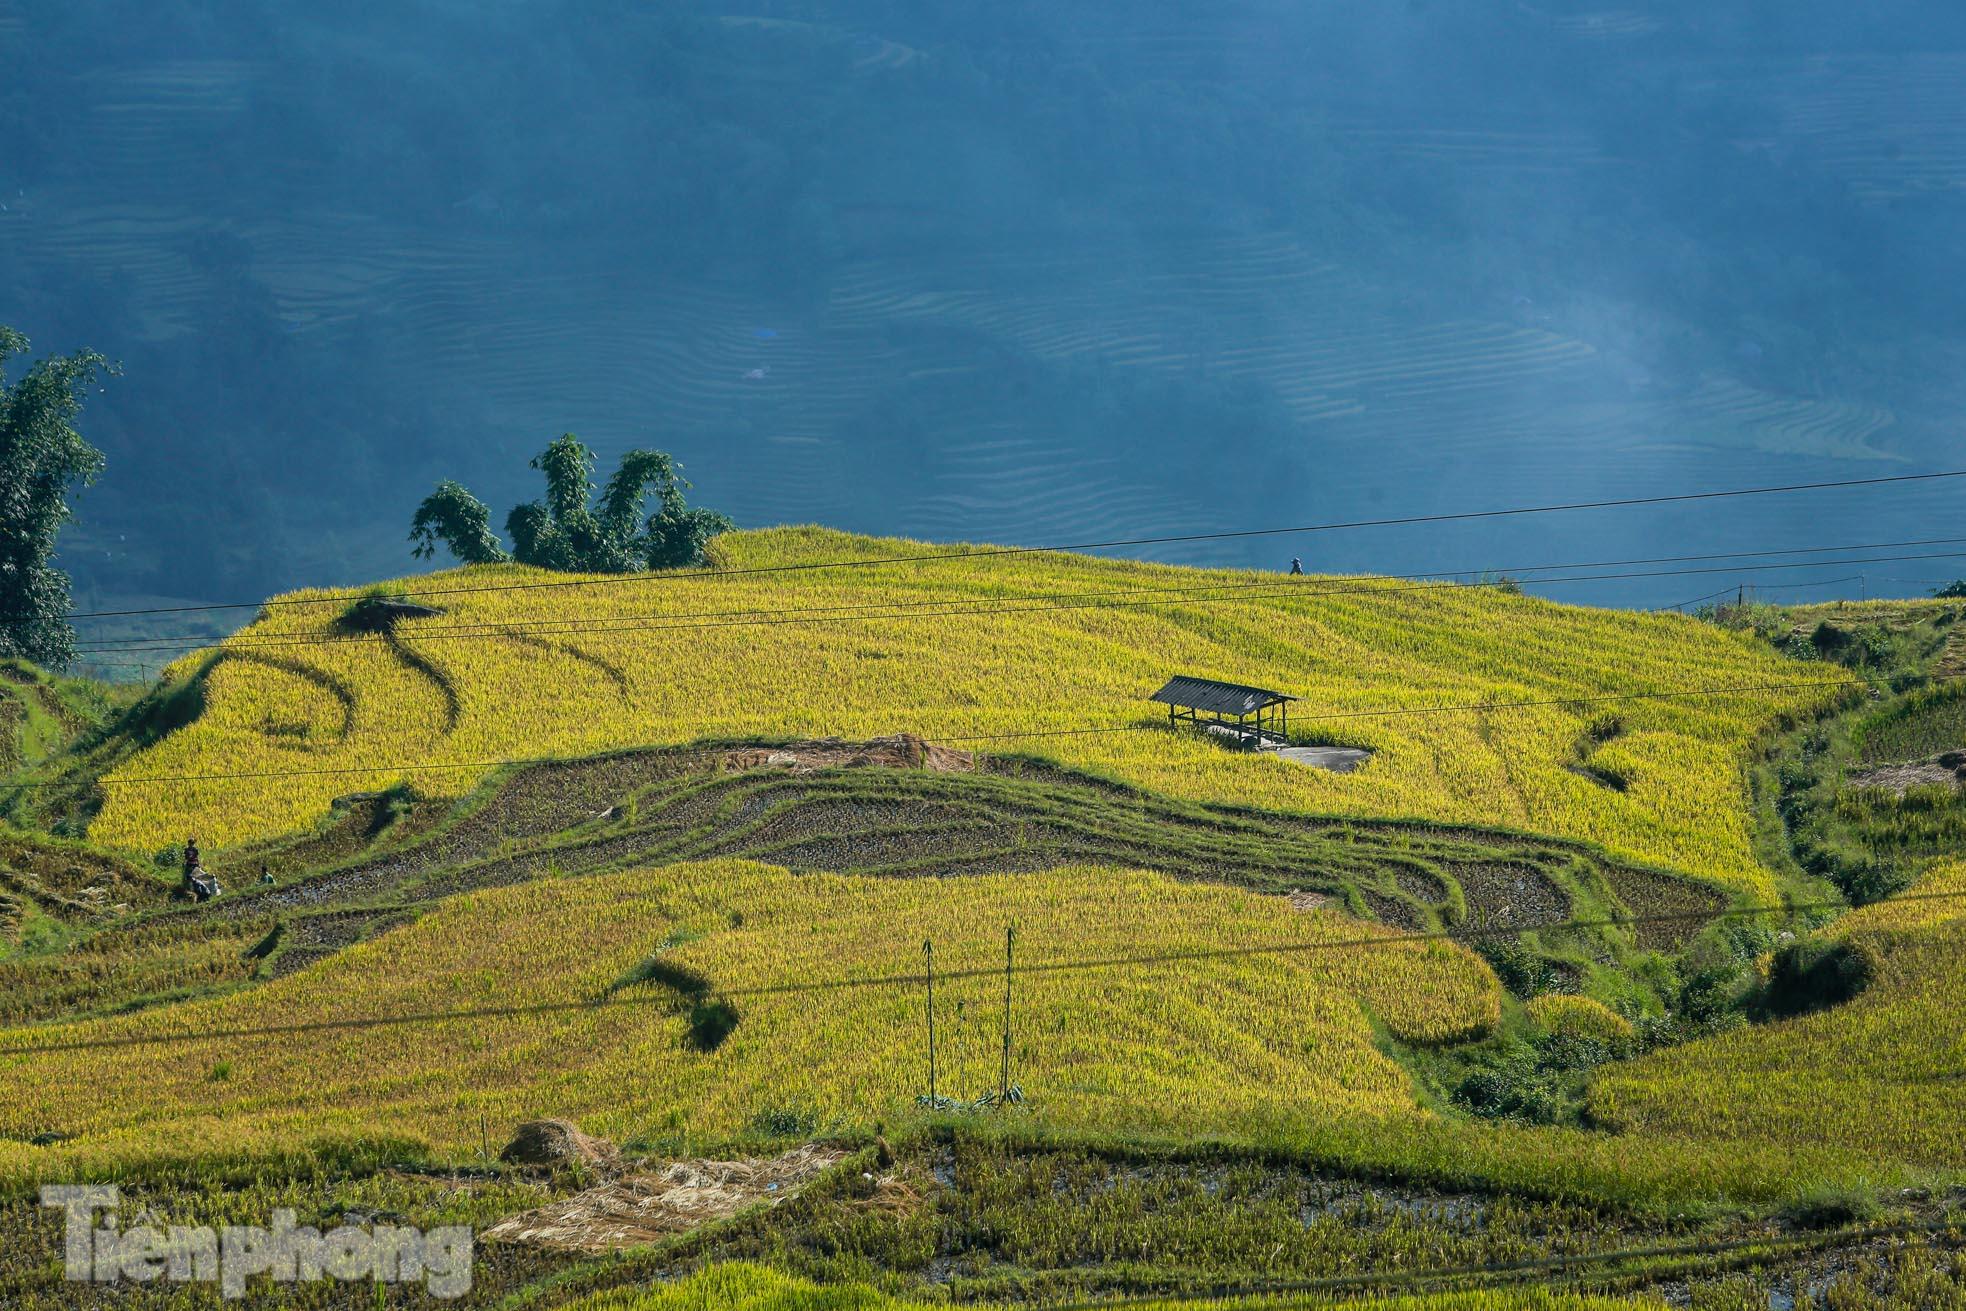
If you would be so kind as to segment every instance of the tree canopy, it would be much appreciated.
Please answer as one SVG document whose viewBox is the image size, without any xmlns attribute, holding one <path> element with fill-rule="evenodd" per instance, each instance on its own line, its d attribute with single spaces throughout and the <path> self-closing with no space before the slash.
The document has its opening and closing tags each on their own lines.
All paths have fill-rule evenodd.
<svg viewBox="0 0 1966 1311">
<path fill-rule="evenodd" d="M 74 427 L 87 387 L 111 368 L 102 356 L 89 351 L 38 361 L 15 383 L 6 382 L 7 363 L 30 348 L 26 336 L 0 324 L 0 656 L 21 657 L 45 665 L 66 665 L 75 655 L 75 633 L 69 621 L 70 579 L 53 565 L 57 535 L 74 516 L 67 500 L 72 487 L 93 481 L 103 468 L 104 458 Z"/>
<path fill-rule="evenodd" d="M 596 457 L 575 435 L 564 433 L 529 463 L 546 475 L 546 499 L 518 505 L 507 517 L 505 530 L 513 545 L 509 553 L 491 528 L 488 509 L 467 488 L 447 479 L 418 506 L 410 536 L 417 558 L 433 557 L 440 543 L 466 564 L 512 561 L 562 571 L 621 573 L 699 564 L 711 538 L 734 527 L 728 515 L 687 505 L 680 465 L 666 452 L 642 449 L 628 451 L 596 499 L 592 475 Z M 643 516 L 649 496 L 657 498 L 655 511 Z"/>
</svg>

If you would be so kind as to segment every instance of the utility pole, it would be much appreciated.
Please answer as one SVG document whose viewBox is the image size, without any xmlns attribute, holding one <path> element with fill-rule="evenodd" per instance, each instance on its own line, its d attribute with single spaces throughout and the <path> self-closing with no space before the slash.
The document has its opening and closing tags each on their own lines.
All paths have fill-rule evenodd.
<svg viewBox="0 0 1966 1311">
<path fill-rule="evenodd" d="M 1002 1068 L 1000 1084 L 1000 1104 L 1008 1102 L 1012 1042 L 1011 1031 L 1012 1000 L 1013 955 L 1015 928 L 1014 921 L 1006 928 L 1005 991 L 1003 1030 Z"/>
<path fill-rule="evenodd" d="M 926 962 L 927 1000 L 926 1010 L 928 1029 L 929 1082 L 929 1101 L 932 1108 L 936 1101 L 936 1070 L 933 995 L 933 955 L 932 938 L 925 939 L 923 949 Z"/>
</svg>

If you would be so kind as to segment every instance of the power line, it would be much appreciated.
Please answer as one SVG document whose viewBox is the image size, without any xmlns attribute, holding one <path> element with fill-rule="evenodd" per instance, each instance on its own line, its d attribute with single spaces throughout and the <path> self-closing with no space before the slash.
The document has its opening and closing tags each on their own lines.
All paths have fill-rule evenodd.
<svg viewBox="0 0 1966 1311">
<path fill-rule="evenodd" d="M 1831 586 L 1863 579 L 1866 575 L 1851 575 L 1832 579 L 1811 580 L 1805 582 L 1772 584 L 1762 583 L 1753 584 L 1751 591 L 1789 590 Z M 1674 610 L 1723 597 L 1736 592 L 1737 588 L 1725 588 L 1718 591 L 1660 608 Z M 1873 561 L 1853 561 L 1850 563 L 1870 563 Z M 1799 565 L 1795 567 L 1808 567 Z"/>
<path fill-rule="evenodd" d="M 690 614 L 594 621 L 567 619 L 475 623 L 414 629 L 410 635 L 421 641 L 494 640 L 524 633 L 546 636 L 590 636 L 700 629 L 984 616 L 1105 609 L 1116 610 L 1171 605 L 1223 604 L 1245 600 L 1388 594 L 1478 588 L 1501 588 L 1820 568 L 1915 559 L 1966 559 L 1966 551 L 1906 556 L 1859 558 L 1484 581 L 1409 583 L 1405 585 L 1315 589 L 1277 577 L 1238 583 L 1204 584 L 1078 594 L 1099 597 L 1151 594 L 1154 599 L 1134 601 L 1084 601 L 1048 605 L 1052 598 L 1038 593 L 1010 597 L 944 598 L 932 601 L 728 612 L 729 618 Z M 383 642 L 381 634 L 272 636 L 221 641 L 218 649 L 231 651 L 296 646 L 326 646 Z M 77 647 L 81 653 L 121 654 L 196 650 L 211 644 L 198 639 L 184 641 L 109 643 Z M 940 610 L 922 608 L 937 605 L 956 607 Z M 1004 601 L 1041 603 L 1004 605 Z M 1816 586 L 1812 583 L 1769 586 Z"/>
<path fill-rule="evenodd" d="M 1748 585 L 1749 592 L 1777 590 L 1789 590 L 1828 586 L 1864 579 L 1868 575 L 1849 575 L 1833 579 L 1822 579 L 1788 583 L 1757 583 Z M 1856 561 L 1856 563 L 1867 563 L 1867 561 Z"/>
<path fill-rule="evenodd" d="M 631 585 L 691 579 L 863 567 L 1135 547 L 1493 519 L 1565 512 L 1624 508 L 1965 478 L 1966 469 L 1919 474 L 1836 480 L 1724 490 L 1345 521 L 1303 525 L 1020 547 L 1000 547 L 728 569 L 692 570 L 425 590 L 403 594 L 422 597 L 554 588 Z M 359 592 L 311 598 L 72 613 L 71 620 L 248 609 L 274 605 L 287 606 L 338 604 L 361 598 Z"/>
<path fill-rule="evenodd" d="M 1055 975 L 1133 967 L 1300 955 L 1444 941 L 1461 942 L 1517 937 L 1536 932 L 1568 932 L 1677 923 L 1703 923 L 1727 919 L 1849 911 L 1841 901 L 1728 907 L 1706 910 L 1529 922 L 1513 926 L 1466 926 L 1454 929 L 1242 947 L 1203 948 L 1138 955 L 1096 956 L 1021 964 L 1020 975 Z M 203 1030 L 190 1033 L 134 1034 L 42 1044 L 0 1046 L 0 1058 L 71 1051 L 288 1036 L 307 1033 L 398 1027 L 467 1020 L 524 1018 L 649 1004 L 648 995 L 630 997 L 606 996 L 584 1000 L 477 1007 Z M 711 989 L 711 995 L 727 1000 L 926 986 L 925 972 Z M 1003 978 L 1001 965 L 993 964 L 953 970 L 936 969 L 936 981 Z M 1966 890 L 1896 895 L 1891 904 L 1966 900 Z"/>
<path fill-rule="evenodd" d="M 1444 706 L 1382 709 L 1307 714 L 1303 717 L 1314 724 L 1334 720 L 1414 716 L 1444 713 L 1477 713 L 1625 701 L 1728 695 L 1794 689 L 1866 686 L 1887 682 L 1880 679 L 1864 679 L 1853 676 L 1848 679 L 1611 694 L 1599 694 L 1510 702 L 1489 702 Z M 1066 730 L 1044 730 L 994 735 L 940 736 L 932 740 L 938 743 L 997 741 L 1058 736 L 1073 736 L 1129 731 L 1159 731 L 1162 725 L 1155 723 Z M 1954 681 L 1949 679 L 1933 679 L 1937 682 Z"/>
<path fill-rule="evenodd" d="M 1380 576 L 1397 582 L 1493 575 L 1509 576 L 1567 569 L 1601 569 L 1638 565 L 1687 563 L 1742 559 L 1763 559 L 1777 556 L 1833 554 L 1846 551 L 1874 551 L 1919 546 L 1966 544 L 1966 538 L 1940 538 L 1822 547 L 1735 552 L 1451 570 Z M 861 602 L 844 605 L 616 616 L 608 617 L 609 622 L 679 618 L 703 619 L 866 610 L 880 604 L 881 609 L 916 608 L 934 605 L 1016 600 L 1067 600 L 1085 597 L 1134 595 L 1143 593 L 1203 590 L 1215 591 L 1274 586 L 1280 580 L 1267 578 L 1234 583 L 1186 583 L 1163 587 L 999 597 L 944 597 L 915 602 Z M 177 640 L 138 636 L 122 639 L 92 639 L 83 649 L 112 651 L 148 641 L 157 649 L 189 649 L 216 640 L 208 633 Z M 417 635 L 459 629 L 579 624 L 578 616 L 537 621 L 482 621 L 449 625 L 417 624 Z M 1897 557 L 1865 557 L 1848 563 L 1900 562 L 1904 560 L 1962 558 L 1957 552 Z M 1843 562 L 1801 562 L 1773 567 L 1816 568 Z M 1572 580 L 1521 579 L 1528 584 Z"/>
<path fill-rule="evenodd" d="M 1683 601 L 1670 604 L 1660 608 L 1664 610 L 1680 610 L 1689 605 L 1696 605 L 1725 596 L 1736 589 L 1728 588 Z"/>
<path fill-rule="evenodd" d="M 1641 565 L 1690 563 L 1891 550 L 1910 547 L 1966 544 L 1966 539 L 1956 537 L 1814 547 L 1728 552 L 1451 570 L 1442 569 L 1409 574 L 1378 575 L 1389 580 L 1418 582 L 1433 579 L 1479 578 L 1485 575 L 1510 576 L 1573 569 L 1602 569 Z M 1165 587 L 1116 589 L 1096 592 L 972 598 L 976 602 L 1020 600 L 1059 600 L 1197 590 L 1226 590 L 1277 585 L 1277 578 L 1266 578 L 1235 583 L 1183 583 Z M 878 603 L 860 602 L 843 605 L 609 616 L 609 622 L 679 618 L 708 619 L 801 613 L 822 613 L 869 609 Z M 83 649 L 114 650 L 129 644 L 152 642 L 160 649 L 189 648 L 225 639 L 208 634 L 198 634 L 175 640 L 153 635 L 92 639 Z M 450 630 L 580 623 L 577 616 L 538 621 L 482 621 L 460 624 L 416 624 L 417 635 Z M 916 602 L 881 603 L 883 609 L 910 608 L 970 602 L 971 598 L 942 597 Z M 1870 557 L 1852 563 L 1897 562 L 1910 559 L 1962 559 L 1956 552 L 1904 557 Z M 1833 562 L 1812 563 L 1796 562 L 1792 568 L 1826 567 Z M 1528 583 L 1560 580 L 1520 579 Z"/>
<path fill-rule="evenodd" d="M 1306 716 L 1310 722 L 1351 719 L 1420 716 L 1454 713 L 1477 713 L 1640 700 L 1662 700 L 1818 688 L 1846 688 L 1884 684 L 1889 680 L 1851 676 L 1840 679 L 1580 695 L 1510 702 L 1489 702 L 1322 713 Z M 96 778 L 95 783 L 104 786 L 370 774 L 418 773 L 437 770 L 486 769 L 571 763 L 579 757 L 532 757 L 454 762 L 418 762 L 303 769 Z M 1093 735 L 1164 730 L 1160 720 L 1153 722 L 999 734 L 936 735 L 923 740 L 942 744 Z M 61 780 L 26 780 L 4 785 L 15 789 L 43 789 L 70 785 Z M 1939 683 L 1956 679 L 1933 679 Z"/>
</svg>

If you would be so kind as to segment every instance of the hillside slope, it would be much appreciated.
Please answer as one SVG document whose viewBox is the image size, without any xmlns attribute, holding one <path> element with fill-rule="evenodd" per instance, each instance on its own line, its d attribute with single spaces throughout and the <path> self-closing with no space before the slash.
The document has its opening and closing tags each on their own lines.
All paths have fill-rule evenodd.
<svg viewBox="0 0 1966 1311">
<path fill-rule="evenodd" d="M 921 943 L 936 943 L 937 1093 L 969 1100 L 1001 1079 L 1002 927 L 1021 925 L 1011 1074 L 1030 1098 L 1001 1131 L 1134 1144 L 1228 1140 L 1341 1168 L 1447 1187 L 1507 1188 L 1532 1196 L 1662 1208 L 1786 1202 L 1828 1186 L 1897 1187 L 1949 1177 L 1960 1165 L 1957 1144 L 1880 1139 L 1872 1112 L 1838 1102 L 1796 1112 L 1796 1132 L 1771 1139 L 1729 1117 L 1727 1091 L 1697 1069 L 1709 1042 L 1662 1052 L 1632 1067 L 1675 1113 L 1627 1132 L 1470 1121 L 1423 1106 L 1411 1076 L 1380 1049 L 1385 1039 L 1419 1047 L 1480 1035 L 1497 1025 L 1503 1001 L 1491 971 L 1458 943 L 1405 941 L 1334 911 L 1299 912 L 1286 899 L 1102 866 L 942 880 L 794 873 L 749 861 L 715 861 L 535 882 L 456 897 L 397 929 L 251 990 L 125 1014 L 0 1032 L 0 1146 L 0 1190 L 51 1178 L 127 1174 L 198 1156 L 261 1160 L 285 1151 L 372 1148 L 458 1160 L 545 1114 L 627 1144 L 727 1142 L 747 1134 L 855 1134 L 919 1124 L 928 1083 Z M 1864 1001 L 1824 1019 L 1868 1023 Z M 1316 942 L 1354 947 L 1223 953 Z"/>
<path fill-rule="evenodd" d="M 348 635 L 337 628 L 338 603 L 277 606 L 210 656 L 181 660 L 172 678 L 204 677 L 203 716 L 110 772 L 92 840 L 148 853 L 191 832 L 210 848 L 310 826 L 337 795 L 408 781 L 426 795 L 463 795 L 499 760 L 721 737 L 871 737 L 903 730 L 973 748 L 1037 754 L 1176 796 L 1285 810 L 1478 822 L 1597 841 L 1619 855 L 1681 869 L 1759 897 L 1773 890 L 1751 853 L 1742 783 L 1742 753 L 1763 723 L 1828 695 L 1822 688 L 1769 687 L 1831 677 L 1690 619 L 1564 606 L 1490 589 L 1207 571 L 1056 554 L 882 565 L 921 544 L 788 528 L 720 538 L 725 577 L 614 577 L 597 586 L 515 567 L 454 570 L 403 584 L 447 614 L 401 623 L 391 635 Z M 1170 734 L 1148 695 L 1177 671 L 1275 687 L 1302 696 L 1290 719 L 1296 738 L 1367 746 L 1377 754 L 1364 770 L 1343 776 L 1228 751 L 1191 733 Z M 1721 695 L 1415 714 L 1438 707 L 1598 698 L 1683 688 L 1758 688 Z M 846 558 L 873 563 L 834 570 L 809 567 Z"/>
<path fill-rule="evenodd" d="M 1499 992 L 1486 966 L 1462 947 L 1436 942 L 1045 973 L 1038 963 L 1357 939 L 1370 931 L 1338 912 L 1299 914 L 1281 898 L 1175 883 L 1161 876 L 1096 869 L 938 881 L 799 874 L 743 862 L 723 861 L 525 885 L 456 899 L 405 928 L 246 994 L 7 1036 L 9 1045 L 79 1042 L 111 1045 L 0 1061 L 0 1176 L 148 1159 L 178 1151 L 261 1151 L 333 1137 L 415 1138 L 460 1154 L 538 1114 L 570 1117 L 622 1141 L 667 1132 L 727 1137 L 773 1116 L 803 1117 L 814 1129 L 906 1115 L 928 1087 L 922 987 L 910 980 L 857 987 L 801 987 L 919 974 L 925 937 L 937 942 L 938 1092 L 970 1099 L 1000 1079 L 1001 926 L 1016 918 L 1037 934 L 1020 989 L 1014 1077 L 1041 1089 L 1031 1107 L 1049 1123 L 1088 1131 L 1251 1133 L 1263 1126 L 1420 1115 L 1407 1074 L 1375 1048 L 1374 1022 L 1404 1041 L 1440 1041 L 1482 1033 L 1499 1019 Z M 513 1006 L 520 1012 L 421 1024 L 307 1031 L 323 1021 Z M 734 1028 L 707 1035 L 690 1005 L 700 987 L 735 1005 Z M 302 1030 L 245 1045 L 230 1031 L 296 1025 Z M 168 1037 L 169 1044 L 124 1049 L 117 1040 Z M 74 1138 L 49 1148 L 25 1145 L 48 1133 Z"/>
<path fill-rule="evenodd" d="M 1961 1007 L 1960 951 L 1966 942 L 1966 884 L 1966 863 L 1943 863 L 1913 889 L 1912 900 L 1883 902 L 1852 913 L 1823 936 L 1847 943 L 1862 955 L 1870 984 L 1852 1003 L 1770 1026 L 1747 1027 L 1660 1052 L 1604 1073 L 1592 1087 L 1591 1114 L 1597 1122 L 1626 1132 L 1729 1141 L 1762 1149 L 1803 1139 L 1957 1171 L 1965 1163 L 1960 1146 L 1966 1125 L 1966 1010 Z"/>
</svg>

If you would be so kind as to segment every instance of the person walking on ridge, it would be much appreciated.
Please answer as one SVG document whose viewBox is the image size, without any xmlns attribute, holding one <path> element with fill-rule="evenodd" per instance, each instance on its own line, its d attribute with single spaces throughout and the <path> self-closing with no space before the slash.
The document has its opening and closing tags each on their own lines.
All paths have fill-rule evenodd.
<svg viewBox="0 0 1966 1311">
<path fill-rule="evenodd" d="M 1304 572 L 1300 558 L 1293 557 L 1289 571 L 1290 575 L 1295 576 L 1302 576 Z"/>
</svg>

